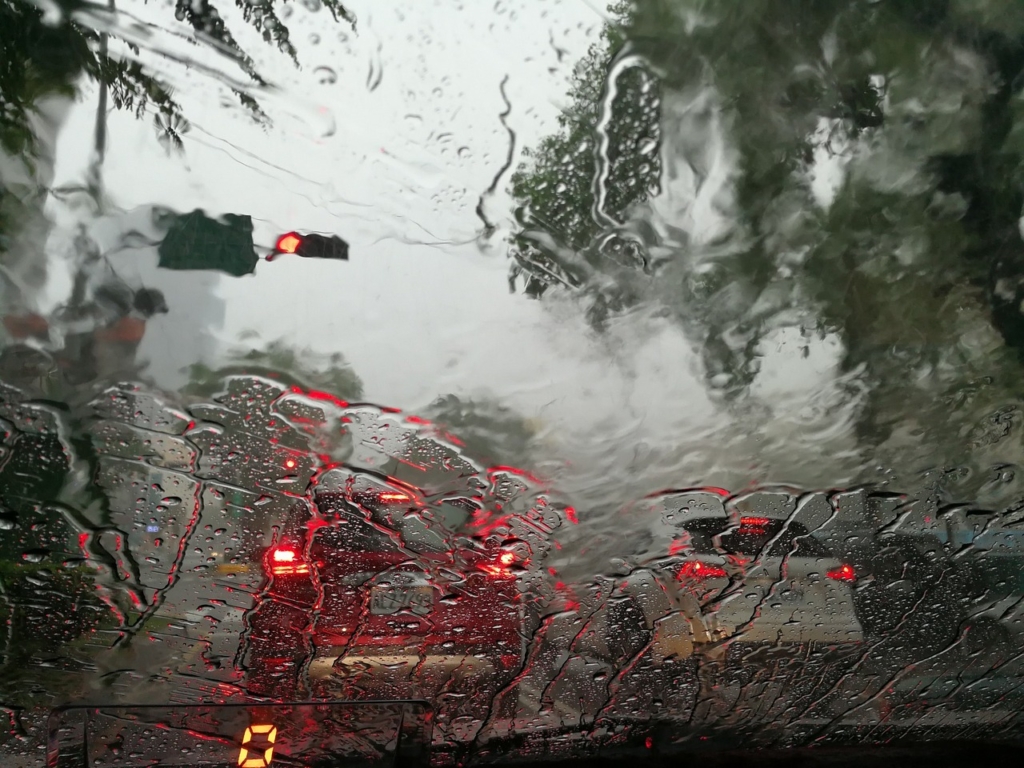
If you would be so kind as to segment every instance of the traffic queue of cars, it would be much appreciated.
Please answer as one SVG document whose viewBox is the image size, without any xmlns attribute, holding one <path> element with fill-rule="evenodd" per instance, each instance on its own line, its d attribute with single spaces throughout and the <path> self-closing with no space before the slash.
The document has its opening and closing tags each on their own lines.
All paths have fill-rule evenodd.
<svg viewBox="0 0 1024 768">
<path fill-rule="evenodd" d="M 810 531 L 808 522 L 775 502 L 776 492 L 753 492 L 731 500 L 721 488 L 698 488 L 658 493 L 627 506 L 619 515 L 632 521 L 643 520 L 646 534 L 625 558 L 618 558 L 620 574 L 608 585 L 580 601 L 589 618 L 590 651 L 621 668 L 643 655 L 660 660 L 698 656 L 710 660 L 745 646 L 769 645 L 794 649 L 809 646 L 856 647 L 865 638 L 853 599 L 858 573 Z"/>
<path fill-rule="evenodd" d="M 625 571 L 588 606 L 604 655 L 620 665 L 642 650 L 658 658 L 696 654 L 709 659 L 750 646 L 765 645 L 797 651 L 812 647 L 857 653 L 866 646 L 886 651 L 888 667 L 942 651 L 969 654 L 1011 648 L 1024 629 L 1024 535 L 992 513 L 953 506 L 939 510 L 935 502 L 864 490 L 832 494 L 800 494 L 790 489 L 762 488 L 734 496 L 714 487 L 656 493 L 624 508 L 620 514 L 633 523 L 644 519 L 647 536 L 618 561 Z"/>
<path fill-rule="evenodd" d="M 231 440 L 225 440 L 224 428 L 195 426 L 191 432 L 201 449 L 197 473 L 236 487 L 255 484 L 263 490 L 241 537 L 244 545 L 216 564 L 219 574 L 241 569 L 264 580 L 245 619 L 244 686 L 249 693 L 264 696 L 428 696 L 461 680 L 495 686 L 510 676 L 521 662 L 535 619 L 527 595 L 540 575 L 552 531 L 565 522 L 565 512 L 535 478 L 517 468 L 479 466 L 461 452 L 456 439 L 423 420 L 391 409 L 345 403 L 326 394 L 235 376 L 223 396 L 190 410 L 211 424 L 227 426 Z"/>
<path fill-rule="evenodd" d="M 549 565 L 550 543 L 566 514 L 563 507 L 542 525 L 536 511 L 556 507 L 533 488 L 534 506 L 524 514 L 502 514 L 498 526 L 480 524 L 487 502 L 501 509 L 497 478 L 514 479 L 521 494 L 527 486 L 506 467 L 493 473 L 488 493 L 435 492 L 372 471 L 334 466 L 316 480 L 311 496 L 315 510 L 308 524 L 284 526 L 295 533 L 282 536 L 262 557 L 267 589 L 250 617 L 248 690 L 270 696 L 300 688 L 334 696 L 435 694 L 442 690 L 495 690 L 518 675 L 519 698 L 528 698 L 531 677 L 546 675 L 533 642 L 542 615 L 558 612 L 579 616 L 568 633 L 576 638 L 570 653 L 600 658 L 614 675 L 643 658 L 656 665 L 671 660 L 716 660 L 745 647 L 856 649 L 865 638 L 853 596 L 858 573 L 809 531 L 807 522 L 786 515 L 774 504 L 758 504 L 756 493 L 735 504 L 718 488 L 656 494 L 629 510 L 634 515 L 643 510 L 661 535 L 599 599 L 559 605 L 559 592 L 587 593 L 585 585 L 566 585 Z M 541 535 L 530 545 L 528 531 Z"/>
<path fill-rule="evenodd" d="M 559 528 L 578 517 L 526 472 L 508 467 L 481 468 L 428 426 L 382 409 L 337 403 L 293 390 L 278 397 L 268 467 L 291 462 L 293 469 L 274 482 L 309 477 L 291 492 L 291 503 L 264 522 L 263 548 L 245 555 L 262 569 L 263 589 L 247 617 L 246 688 L 257 695 L 308 692 L 333 695 L 425 695 L 460 681 L 506 681 L 523 668 L 540 615 L 553 609 L 559 591 L 571 590 L 547 560 Z M 854 569 L 831 553 L 800 521 L 746 498 L 747 512 L 716 488 L 657 494 L 630 509 L 660 528 L 661 540 L 632 561 L 630 571 L 588 623 L 596 654 L 618 666 L 647 646 L 654 658 L 711 655 L 737 643 L 855 644 L 864 637 L 853 604 Z M 323 462 L 319 471 L 285 439 L 284 425 L 340 424 L 350 443 L 343 462 Z M 209 408 L 200 415 L 245 431 L 249 456 L 256 456 L 260 424 Z M 211 441 L 200 470 L 238 484 L 225 452 Z M 258 386 L 235 384 L 236 391 L 257 391 Z M 582 615 L 595 607 L 581 603 L 574 609 Z"/>
<path fill-rule="evenodd" d="M 593 526 L 522 469 L 479 466 L 441 429 L 391 409 L 352 404 L 255 376 L 232 376 L 220 395 L 172 408 L 139 389 L 114 389 L 99 398 L 91 433 L 98 456 L 97 485 L 108 494 L 111 529 L 85 541 L 84 547 L 110 549 L 121 582 L 133 587 L 140 622 L 159 611 L 183 627 L 182 648 L 193 642 L 190 627 L 217 618 L 194 668 L 261 697 L 430 697 L 520 685 L 519 699 L 547 696 L 571 679 L 572 657 L 583 658 L 581 679 L 604 681 L 593 699 L 598 710 L 607 699 L 609 681 L 626 669 L 717 663 L 759 647 L 798 656 L 810 648 L 886 656 L 859 668 L 879 673 L 951 647 L 961 654 L 1008 643 L 1021 614 L 1020 550 L 1014 530 L 972 513 L 973 530 L 942 515 L 905 512 L 900 499 L 882 494 L 868 500 L 886 513 L 858 521 L 851 498 L 764 488 L 736 495 L 712 487 L 660 492 L 626 506 L 611 531 L 604 561 L 586 543 Z M 544 645 L 561 621 L 567 638 L 545 662 Z M 580 581 L 570 576 L 572 558 L 581 560 Z"/>
</svg>

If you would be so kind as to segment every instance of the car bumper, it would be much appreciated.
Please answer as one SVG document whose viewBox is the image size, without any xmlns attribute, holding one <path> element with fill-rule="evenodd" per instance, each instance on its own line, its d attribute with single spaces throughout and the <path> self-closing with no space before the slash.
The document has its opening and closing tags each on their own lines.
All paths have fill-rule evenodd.
<svg viewBox="0 0 1024 768">
<path fill-rule="evenodd" d="M 410 676 L 475 676 L 502 672 L 516 666 L 519 661 L 518 657 L 495 657 L 474 653 L 428 653 L 421 654 L 388 652 L 384 649 L 340 649 L 336 651 L 319 654 L 310 662 L 307 673 L 311 680 L 321 680 L 359 676 L 386 678 L 398 678 Z"/>
</svg>

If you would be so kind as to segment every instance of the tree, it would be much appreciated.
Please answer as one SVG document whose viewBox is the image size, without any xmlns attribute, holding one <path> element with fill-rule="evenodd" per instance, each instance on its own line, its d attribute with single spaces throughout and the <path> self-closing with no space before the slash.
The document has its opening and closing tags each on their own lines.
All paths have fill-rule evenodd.
<svg viewBox="0 0 1024 768">
<path fill-rule="evenodd" d="M 5 52 L 0 65 L 0 148 L 15 155 L 31 151 L 35 143 L 29 118 L 39 97 L 55 93 L 74 94 L 77 80 L 82 74 L 108 88 L 115 107 L 132 111 L 141 118 L 150 109 L 159 132 L 175 146 L 181 147 L 181 133 L 188 125 L 168 87 L 136 61 L 124 61 L 109 54 L 106 36 L 71 18 L 79 4 L 73 0 L 60 2 L 61 21 L 54 26 L 46 22 L 39 7 L 26 0 L 0 0 L 0 47 Z M 247 54 L 237 43 L 214 4 L 208 0 L 175 0 L 174 17 L 190 25 L 200 42 L 215 45 L 220 52 L 234 59 L 256 86 L 266 83 Z M 266 42 L 275 46 L 298 64 L 297 52 L 289 37 L 289 30 L 277 14 L 274 0 L 255 2 L 236 0 L 246 22 L 258 31 Z M 337 0 L 324 0 L 323 5 L 337 18 L 355 26 L 355 17 Z M 255 98 L 236 89 L 235 96 L 257 119 L 265 118 Z"/>
<path fill-rule="evenodd" d="M 1013 414 L 994 425 L 987 422 L 997 404 L 1019 409 L 1020 354 L 1024 349 L 1024 248 L 1020 233 L 1024 139 L 1024 7 L 1004 0 L 798 2 L 775 0 L 725 4 L 691 0 L 658 0 L 611 7 L 612 21 L 576 73 L 559 133 L 542 141 L 511 180 L 520 227 L 512 242 L 512 279 L 533 296 L 560 285 L 582 294 L 598 329 L 610 312 L 645 301 L 661 303 L 702 351 L 708 386 L 728 400 L 742 395 L 756 378 L 764 341 L 782 328 L 838 337 L 843 346 L 842 376 L 866 384 L 857 425 L 866 449 L 891 444 L 900 426 L 909 427 L 917 444 L 995 445 L 1010 430 Z"/>
<path fill-rule="evenodd" d="M 486 465 L 529 466 L 529 459 L 535 436 L 533 425 L 511 409 L 489 400 L 465 400 L 450 394 L 434 401 L 423 414 L 444 430 L 457 436 L 464 454 L 474 460 Z"/>
<path fill-rule="evenodd" d="M 569 96 L 572 104 L 559 118 L 560 132 L 543 140 L 536 149 L 523 151 L 527 160 L 512 177 L 512 193 L 518 204 L 515 217 L 522 227 L 513 238 L 511 284 L 521 282 L 527 295 L 541 296 L 550 285 L 593 288 L 592 318 L 598 322 L 609 309 L 620 308 L 637 299 L 623 273 L 631 269 L 647 270 L 649 265 L 640 240 L 622 224 L 631 206 L 657 192 L 660 167 L 657 151 L 659 136 L 657 81 L 648 68 L 630 56 L 623 27 L 610 23 L 574 71 Z M 621 18 L 629 14 L 628 3 L 622 1 L 608 10 Z"/>
<path fill-rule="evenodd" d="M 279 339 L 271 342 L 262 349 L 236 350 L 229 353 L 225 364 L 215 369 L 204 363 L 195 363 L 190 368 L 190 381 L 183 390 L 185 394 L 208 397 L 221 392 L 225 378 L 234 375 L 259 375 L 279 381 L 284 384 L 309 387 L 326 392 L 335 397 L 347 400 L 358 400 L 362 395 L 362 382 L 339 353 L 327 355 L 307 350 L 297 350 Z"/>
<path fill-rule="evenodd" d="M 45 693 L 59 696 L 68 685 L 67 671 L 76 667 L 67 647 L 112 618 L 97 595 L 94 574 L 82 557 L 79 521 L 76 513 L 61 503 L 60 495 L 75 458 L 71 445 L 63 438 L 59 414 L 46 406 L 28 401 L 14 387 L 0 385 L 0 417 L 7 426 L 0 442 L 0 628 L 0 684 L 8 696 L 29 690 L 34 697 L 41 682 L 55 686 Z M 52 674 L 41 668 L 55 669 Z"/>
</svg>

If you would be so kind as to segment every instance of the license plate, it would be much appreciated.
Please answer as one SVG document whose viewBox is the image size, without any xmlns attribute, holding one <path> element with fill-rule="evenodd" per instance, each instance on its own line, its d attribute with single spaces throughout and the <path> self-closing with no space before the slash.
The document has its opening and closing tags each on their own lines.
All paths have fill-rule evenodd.
<svg viewBox="0 0 1024 768">
<path fill-rule="evenodd" d="M 216 569 L 218 573 L 226 574 L 245 573 L 249 572 L 249 566 L 246 564 L 237 564 L 224 563 L 217 565 Z"/>
<path fill-rule="evenodd" d="M 376 615 L 389 615 L 404 610 L 420 615 L 427 615 L 433 609 L 434 593 L 433 588 L 427 584 L 423 586 L 374 586 L 371 591 L 370 613 Z"/>
</svg>

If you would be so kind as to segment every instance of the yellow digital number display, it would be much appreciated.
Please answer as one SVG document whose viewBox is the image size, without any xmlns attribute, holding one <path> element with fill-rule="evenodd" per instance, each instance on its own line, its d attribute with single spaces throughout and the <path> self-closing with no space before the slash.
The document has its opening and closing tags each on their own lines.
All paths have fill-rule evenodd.
<svg viewBox="0 0 1024 768">
<path fill-rule="evenodd" d="M 266 768 L 271 765 L 277 733 L 277 727 L 272 724 L 253 724 L 246 728 L 241 744 L 237 765 L 241 768 Z"/>
</svg>

